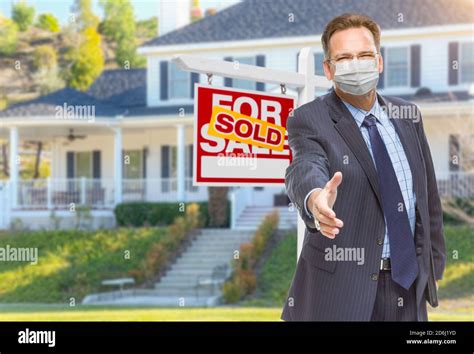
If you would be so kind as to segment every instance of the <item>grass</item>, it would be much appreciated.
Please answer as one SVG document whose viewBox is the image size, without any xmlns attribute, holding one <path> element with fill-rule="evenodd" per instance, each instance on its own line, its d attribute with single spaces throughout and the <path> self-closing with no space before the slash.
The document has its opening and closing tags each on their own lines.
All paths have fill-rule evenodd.
<svg viewBox="0 0 474 354">
<path fill-rule="evenodd" d="M 39 261 L 35 266 L 27 262 L 0 262 L 0 303 L 23 302 L 56 303 L 67 303 L 71 297 L 78 303 L 86 294 L 99 290 L 102 279 L 128 276 L 130 271 L 142 268 L 142 260 L 152 244 L 159 242 L 165 237 L 165 229 L 150 228 L 134 229 L 103 230 L 95 231 L 42 231 L 0 235 L 0 247 L 37 247 Z"/>
<path fill-rule="evenodd" d="M 124 307 L 105 307 L 79 306 L 72 308 L 66 306 L 50 305 L 8 305 L 0 306 L 0 321 L 123 321 L 253 321 L 280 321 L 281 307 L 231 307 L 197 308 L 150 308 L 140 307 L 136 308 Z M 472 315 L 464 313 L 452 312 L 454 313 L 430 313 L 430 321 L 473 321 Z"/>
<path fill-rule="evenodd" d="M 430 319 L 437 320 L 474 320 L 474 230 L 472 226 L 464 225 L 452 225 L 446 224 L 445 230 L 447 261 L 446 269 L 443 280 L 439 282 L 439 290 L 440 304 L 438 308 L 430 310 Z M 256 293 L 250 298 L 240 303 L 241 306 L 282 307 L 292 280 L 296 265 L 295 251 L 296 247 L 296 234 L 287 234 L 276 246 L 265 261 L 261 271 L 258 276 L 258 285 Z"/>
</svg>

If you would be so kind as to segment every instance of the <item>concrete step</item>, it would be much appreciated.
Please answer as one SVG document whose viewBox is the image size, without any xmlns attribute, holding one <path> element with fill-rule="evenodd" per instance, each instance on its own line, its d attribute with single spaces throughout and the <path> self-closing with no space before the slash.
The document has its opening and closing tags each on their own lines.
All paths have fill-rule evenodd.
<svg viewBox="0 0 474 354">
<path fill-rule="evenodd" d="M 206 287 L 199 287 L 199 289 L 191 288 L 174 288 L 158 287 L 154 287 L 158 297 L 159 296 L 171 296 L 182 297 L 195 296 L 199 294 L 199 296 L 208 296 L 217 295 L 220 289 L 217 287 L 214 289 Z"/>
<path fill-rule="evenodd" d="M 208 258 L 204 257 L 200 258 L 192 257 L 188 257 L 184 256 L 184 257 L 178 260 L 173 266 L 173 268 L 176 266 L 189 265 L 187 266 L 197 265 L 212 266 L 230 262 L 229 261 L 229 257 L 215 258 Z"/>
</svg>

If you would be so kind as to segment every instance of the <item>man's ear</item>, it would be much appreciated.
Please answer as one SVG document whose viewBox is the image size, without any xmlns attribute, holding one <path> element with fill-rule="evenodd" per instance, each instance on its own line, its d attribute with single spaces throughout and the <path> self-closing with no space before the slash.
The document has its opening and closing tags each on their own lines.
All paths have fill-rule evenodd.
<svg viewBox="0 0 474 354">
<path fill-rule="evenodd" d="M 326 78 L 331 81 L 333 80 L 333 76 L 334 76 L 332 72 L 331 73 L 331 69 L 329 61 L 325 60 L 323 63 L 323 68 Z"/>
<path fill-rule="evenodd" d="M 379 54 L 378 59 L 378 68 L 379 74 L 382 74 L 384 69 L 384 65 L 383 58 L 381 54 Z"/>
</svg>

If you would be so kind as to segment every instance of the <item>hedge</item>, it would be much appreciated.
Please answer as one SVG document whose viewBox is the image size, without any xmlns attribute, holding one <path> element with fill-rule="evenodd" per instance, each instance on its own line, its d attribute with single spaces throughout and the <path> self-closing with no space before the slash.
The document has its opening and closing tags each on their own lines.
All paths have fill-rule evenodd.
<svg viewBox="0 0 474 354">
<path fill-rule="evenodd" d="M 117 205 L 114 210 L 116 221 L 118 226 L 132 227 L 153 226 L 161 226 L 170 225 L 176 217 L 184 215 L 184 208 L 182 203 L 175 202 L 171 203 L 143 202 L 126 202 Z M 203 227 L 208 227 L 209 223 L 208 202 L 192 203 L 199 205 L 199 219 Z M 227 206 L 228 213 L 225 227 L 229 227 L 230 223 L 230 205 Z"/>
<path fill-rule="evenodd" d="M 279 222 L 279 215 L 276 210 L 266 216 L 254 235 L 251 241 L 247 243 L 243 243 L 240 247 L 239 256 L 233 263 L 233 273 L 229 280 L 224 283 L 222 289 L 222 297 L 226 303 L 234 303 L 255 291 L 257 284 L 257 279 L 254 273 L 254 269 L 257 262 L 262 255 L 270 238 L 277 230 Z"/>
</svg>

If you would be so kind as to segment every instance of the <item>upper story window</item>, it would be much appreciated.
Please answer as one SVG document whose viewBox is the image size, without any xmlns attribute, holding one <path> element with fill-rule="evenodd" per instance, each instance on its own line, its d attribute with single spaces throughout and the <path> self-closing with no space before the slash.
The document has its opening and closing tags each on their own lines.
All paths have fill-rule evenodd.
<svg viewBox="0 0 474 354">
<path fill-rule="evenodd" d="M 465 43 L 461 43 L 460 48 L 460 83 L 470 83 L 474 82 L 474 42 L 467 42 Z"/>
<path fill-rule="evenodd" d="M 324 57 L 324 53 L 316 53 L 314 54 L 315 66 L 315 75 L 325 76 L 323 66 Z"/>
<path fill-rule="evenodd" d="M 236 88 L 248 90 L 255 90 L 256 88 L 256 81 L 237 79 L 233 79 L 232 84 L 233 87 Z M 237 57 L 233 58 L 234 65 L 246 64 L 251 65 L 256 65 L 256 58 L 253 56 L 249 57 Z"/>
<path fill-rule="evenodd" d="M 391 48 L 386 48 L 385 59 L 386 87 L 404 87 L 409 86 L 409 47 L 393 47 Z"/>
<path fill-rule="evenodd" d="M 190 75 L 189 73 L 178 68 L 174 63 L 170 62 L 169 65 L 169 99 L 175 99 L 190 98 Z"/>
</svg>

